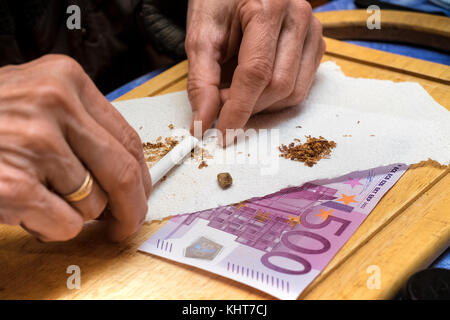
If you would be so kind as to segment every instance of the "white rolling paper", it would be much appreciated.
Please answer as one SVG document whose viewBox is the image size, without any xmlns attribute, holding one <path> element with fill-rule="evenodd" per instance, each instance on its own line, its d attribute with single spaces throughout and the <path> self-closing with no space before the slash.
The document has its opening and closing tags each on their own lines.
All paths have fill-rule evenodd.
<svg viewBox="0 0 450 320">
<path fill-rule="evenodd" d="M 163 176 L 167 174 L 172 168 L 181 163 L 183 159 L 187 156 L 196 145 L 199 141 L 194 136 L 188 135 L 166 155 L 159 161 L 152 166 L 150 170 L 150 173 L 152 181 L 152 185 L 155 186 Z"/>
<path fill-rule="evenodd" d="M 188 159 L 169 173 L 166 180 L 156 186 L 149 200 L 148 220 L 159 219 L 172 215 L 193 212 L 269 194 L 290 186 L 297 186 L 312 180 L 337 177 L 352 172 L 395 163 L 413 164 L 430 158 L 444 165 L 450 165 L 450 112 L 436 102 L 419 84 L 410 82 L 396 83 L 384 80 L 360 79 L 346 77 L 335 63 L 327 62 L 320 66 L 314 84 L 307 100 L 302 104 L 274 114 L 263 114 L 252 117 L 245 129 L 254 129 L 254 133 L 233 147 L 223 150 L 209 140 L 204 146 L 215 159 L 206 159 L 208 166 L 199 170 L 198 162 Z M 185 91 L 158 97 L 138 99 L 114 103 L 115 106 L 139 134 L 144 142 L 155 141 L 157 137 L 172 136 L 175 130 L 169 130 L 168 125 L 173 124 L 176 129 L 189 129 L 191 120 L 191 108 Z M 332 151 L 330 159 L 323 159 L 314 167 L 307 167 L 302 163 L 280 158 L 278 148 L 281 143 L 288 144 L 298 137 L 304 143 L 306 134 L 315 137 L 322 136 L 338 144 Z M 217 173 L 229 172 L 233 178 L 233 186 L 223 191 L 217 184 Z"/>
</svg>

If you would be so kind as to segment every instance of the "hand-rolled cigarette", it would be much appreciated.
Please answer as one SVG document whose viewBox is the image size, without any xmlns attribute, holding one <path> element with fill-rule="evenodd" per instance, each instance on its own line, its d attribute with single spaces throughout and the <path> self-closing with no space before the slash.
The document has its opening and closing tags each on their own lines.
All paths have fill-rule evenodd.
<svg viewBox="0 0 450 320">
<path fill-rule="evenodd" d="M 186 155 L 190 154 L 191 150 L 195 147 L 199 140 L 192 136 L 188 136 L 180 142 L 169 152 L 160 160 L 150 168 L 150 173 L 152 180 L 152 184 L 153 186 L 176 165 L 180 163 L 180 162 Z"/>
</svg>

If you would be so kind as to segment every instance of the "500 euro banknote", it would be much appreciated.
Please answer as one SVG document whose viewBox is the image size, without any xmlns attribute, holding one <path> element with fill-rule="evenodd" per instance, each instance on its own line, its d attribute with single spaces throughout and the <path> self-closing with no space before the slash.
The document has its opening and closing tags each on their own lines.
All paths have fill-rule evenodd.
<svg viewBox="0 0 450 320">
<path fill-rule="evenodd" d="M 338 251 L 351 236 L 385 194 L 406 171 L 408 165 L 397 164 L 365 171 L 352 173 L 336 179 L 307 183 L 299 187 L 292 187 L 264 197 L 250 200 L 241 203 L 174 217 L 141 246 L 139 250 L 203 269 L 243 283 L 281 299 L 295 299 L 325 267 Z"/>
</svg>

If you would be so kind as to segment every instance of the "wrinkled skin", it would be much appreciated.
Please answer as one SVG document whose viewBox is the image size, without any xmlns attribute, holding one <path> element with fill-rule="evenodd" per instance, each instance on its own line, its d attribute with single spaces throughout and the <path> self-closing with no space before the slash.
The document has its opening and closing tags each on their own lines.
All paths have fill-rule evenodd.
<svg viewBox="0 0 450 320">
<path fill-rule="evenodd" d="M 78 63 L 68 57 L 60 55 L 49 55 L 25 64 L 0 68 L 0 223 L 21 226 L 42 241 L 63 241 L 75 237 L 82 229 L 84 221 L 96 219 L 109 201 L 109 235 L 112 240 L 119 241 L 136 231 L 143 223 L 147 210 L 147 198 L 151 190 L 151 180 L 143 157 L 141 141 L 136 133 L 97 89 Z M 93 192 L 85 199 L 70 205 L 61 197 L 78 189 L 85 179 L 87 168 L 95 178 Z"/>
<path fill-rule="evenodd" d="M 63 241 L 75 237 L 82 229 L 84 221 L 97 219 L 108 204 L 107 217 L 110 238 L 115 241 L 121 241 L 138 230 L 144 221 L 147 210 L 147 200 L 151 190 L 151 180 L 143 155 L 142 144 L 137 134 L 97 89 L 78 63 L 64 55 L 48 55 L 25 64 L 0 68 L 0 223 L 21 226 L 41 241 Z M 263 111 L 274 111 L 302 102 L 307 95 L 325 48 L 320 23 L 312 16 L 309 4 L 302 0 L 190 0 L 188 12 L 186 50 L 189 59 L 188 92 L 193 110 L 193 120 L 203 121 L 203 130 L 209 129 L 218 117 L 217 128 L 221 130 L 243 128 L 251 115 Z M 62 197 L 78 189 L 85 179 L 87 169 L 94 178 L 93 191 L 85 200 L 69 204 Z M 221 86 L 227 62 L 232 72 L 231 84 L 227 87 Z M 237 57 L 237 63 L 233 65 L 233 57 Z"/>
<path fill-rule="evenodd" d="M 228 1 L 214 0 L 207 1 L 199 0 L 189 0 L 186 49 L 189 62 L 188 91 L 194 114 L 193 120 L 202 122 L 202 130 L 212 127 L 214 121 L 218 118 L 216 128 L 224 132 L 225 129 L 240 129 L 245 125 L 251 115 L 263 111 L 274 111 L 300 103 L 305 99 L 310 88 L 316 71 L 325 50 L 321 24 L 312 14 L 310 4 L 302 0 L 232 0 Z M 224 64 L 237 54 L 237 61 L 229 88 L 221 88 L 221 78 L 224 72 Z"/>
</svg>

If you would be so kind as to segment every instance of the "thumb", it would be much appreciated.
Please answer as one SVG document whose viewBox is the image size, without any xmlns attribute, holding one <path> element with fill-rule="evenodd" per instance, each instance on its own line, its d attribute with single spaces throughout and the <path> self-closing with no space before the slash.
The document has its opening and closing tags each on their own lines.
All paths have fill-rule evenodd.
<svg viewBox="0 0 450 320">
<path fill-rule="evenodd" d="M 188 62 L 188 75 L 187 90 L 193 113 L 191 128 L 191 133 L 194 134 L 194 121 L 202 121 L 202 134 L 211 127 L 218 114 L 220 106 L 220 96 L 219 91 L 221 67 L 218 61 L 220 56 L 220 52 L 214 52 L 214 50 L 203 47 L 199 49 L 187 50 Z"/>
</svg>

